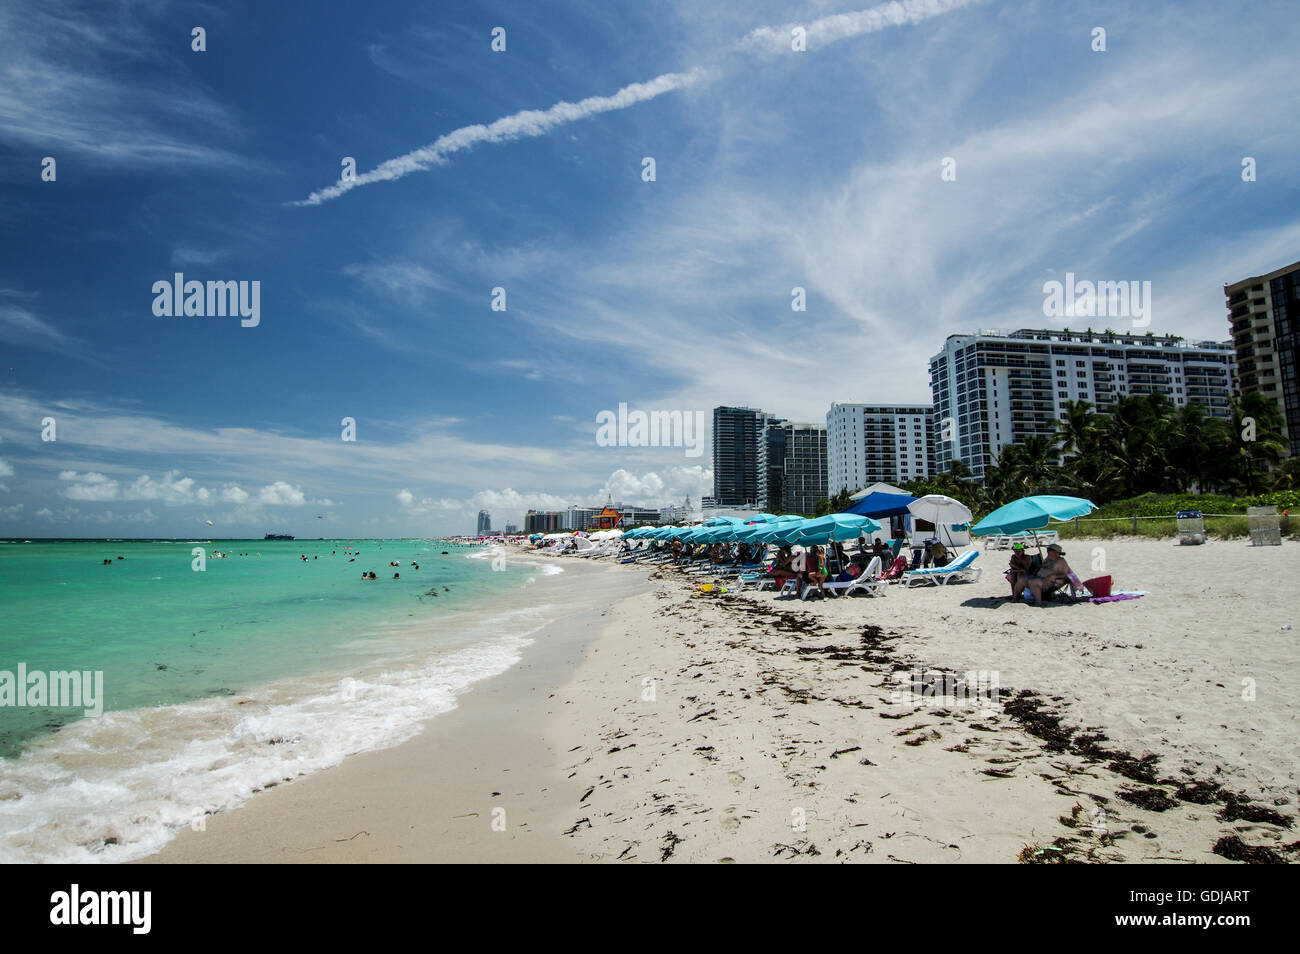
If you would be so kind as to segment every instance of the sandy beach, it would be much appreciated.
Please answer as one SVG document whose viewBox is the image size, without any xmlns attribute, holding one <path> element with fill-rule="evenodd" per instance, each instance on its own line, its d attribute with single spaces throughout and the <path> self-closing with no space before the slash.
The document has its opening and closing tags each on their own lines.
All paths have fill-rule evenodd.
<svg viewBox="0 0 1300 954">
<path fill-rule="evenodd" d="M 1170 541 L 1066 542 L 1077 569 L 1102 561 L 1119 588 L 1149 591 L 1143 599 L 1100 605 L 1011 605 L 1001 575 L 1008 554 L 986 552 L 979 583 L 907 589 L 892 585 L 884 598 L 779 599 L 770 591 L 715 595 L 698 590 L 710 577 L 665 567 L 558 558 L 589 602 L 550 626 L 515 668 L 478 686 L 412 741 L 260 794 L 238 811 L 210 818 L 205 832 L 185 832 L 151 861 L 985 862 L 1207 862 L 1296 859 L 1297 721 L 1292 703 L 1300 684 L 1293 606 L 1281 593 L 1300 568 L 1300 550 L 1219 542 L 1183 548 Z M 993 694 L 931 698 L 913 693 L 913 673 L 982 673 Z M 493 830 L 494 810 L 504 809 L 504 831 Z"/>
</svg>

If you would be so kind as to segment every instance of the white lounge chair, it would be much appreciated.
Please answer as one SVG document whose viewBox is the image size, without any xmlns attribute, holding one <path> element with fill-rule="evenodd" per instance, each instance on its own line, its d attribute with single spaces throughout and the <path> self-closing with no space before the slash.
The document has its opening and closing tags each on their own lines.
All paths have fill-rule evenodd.
<svg viewBox="0 0 1300 954">
<path fill-rule="evenodd" d="M 961 555 L 945 566 L 920 569 L 906 571 L 903 575 L 903 581 L 906 586 L 910 586 L 933 583 L 939 585 L 945 585 L 957 579 L 975 582 L 981 577 L 981 568 L 971 566 L 981 553 L 977 550 L 969 550 Z"/>
<path fill-rule="evenodd" d="M 839 594 L 850 595 L 855 591 L 860 589 L 872 596 L 884 595 L 888 586 L 887 582 L 876 578 L 880 575 L 882 565 L 880 557 L 873 557 L 864 570 L 856 579 L 850 581 L 836 582 L 828 581 L 823 584 L 824 588 L 833 595 Z M 814 588 L 810 585 L 805 585 L 801 592 L 801 598 L 806 600 Z"/>
</svg>

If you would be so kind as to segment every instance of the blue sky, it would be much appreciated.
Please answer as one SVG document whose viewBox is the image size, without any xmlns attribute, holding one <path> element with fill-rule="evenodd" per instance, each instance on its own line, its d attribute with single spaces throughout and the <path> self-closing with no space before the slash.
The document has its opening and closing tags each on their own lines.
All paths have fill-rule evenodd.
<svg viewBox="0 0 1300 954">
<path fill-rule="evenodd" d="M 1300 259 L 1300 73 L 1294 67 L 1300 24 L 1294 4 L 977 2 L 917 0 L 880 6 L 840 2 L 486 3 L 277 3 L 61 2 L 0 7 L 0 536 L 234 536 L 284 528 L 303 536 L 464 533 L 484 506 L 499 526 L 525 510 L 617 499 L 651 505 L 711 491 L 709 456 L 687 457 L 682 448 L 600 447 L 595 415 L 619 407 L 707 412 L 718 403 L 755 405 L 798 420 L 822 420 L 831 401 L 929 402 L 926 362 L 950 333 L 1044 325 L 1042 283 L 1065 276 L 1153 282 L 1153 331 L 1226 339 L 1222 284 Z M 260 281 L 261 324 L 244 329 L 235 318 L 155 317 L 152 284 L 179 271 L 188 279 Z M 361 184 L 337 189 L 343 156 L 354 157 Z M 793 287 L 806 288 L 807 312 L 790 310 Z M 791 50 L 792 27 L 807 29 L 807 51 Z M 340 440 L 342 418 L 356 419 L 356 442 Z M 1257 181 L 1242 182 L 1241 160 L 1256 159 Z M 44 417 L 56 419 L 57 441 L 40 440 Z M 206 29 L 206 51 L 191 50 L 192 27 Z M 943 157 L 956 159 L 956 181 L 940 178 Z M 506 51 L 491 50 L 493 27 L 505 28 Z M 506 311 L 491 310 L 493 288 L 506 289 Z M 56 180 L 41 181 L 45 156 L 56 159 Z M 1096 26 L 1106 28 L 1106 52 L 1091 49 Z M 655 158 L 656 181 L 642 181 L 645 156 Z"/>
</svg>

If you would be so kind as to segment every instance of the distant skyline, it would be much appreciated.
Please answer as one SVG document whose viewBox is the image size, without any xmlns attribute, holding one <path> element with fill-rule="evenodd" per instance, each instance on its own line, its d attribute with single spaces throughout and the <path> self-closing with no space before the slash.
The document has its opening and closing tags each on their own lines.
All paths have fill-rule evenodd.
<svg viewBox="0 0 1300 954">
<path fill-rule="evenodd" d="M 712 493 L 711 450 L 598 443 L 598 414 L 628 408 L 710 414 L 715 405 L 754 406 L 792 420 L 822 422 L 831 403 L 929 404 L 927 362 L 949 336 L 988 328 L 1122 326 L 1113 319 L 1046 318 L 1043 284 L 1067 279 L 1151 282 L 1150 331 L 1213 341 L 1229 337 L 1221 286 L 1300 259 L 1300 78 L 1293 66 L 1300 30 L 1294 3 L 1061 3 L 964 0 L 608 3 L 317 3 L 311 16 L 280 4 L 57 1 L 0 7 L 0 537 L 101 536 L 406 536 L 469 532 L 480 509 L 522 527 L 524 512 L 615 500 L 654 506 Z M 189 282 L 258 282 L 259 321 L 243 328 L 238 317 L 156 316 L 154 287 L 179 273 Z"/>
</svg>

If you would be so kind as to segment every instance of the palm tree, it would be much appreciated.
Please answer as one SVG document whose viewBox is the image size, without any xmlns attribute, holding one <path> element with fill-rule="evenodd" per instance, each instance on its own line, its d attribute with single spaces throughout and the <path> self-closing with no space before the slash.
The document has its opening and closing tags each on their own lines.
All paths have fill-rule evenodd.
<svg viewBox="0 0 1300 954">
<path fill-rule="evenodd" d="M 1261 492 L 1268 485 L 1267 472 L 1281 460 L 1287 450 L 1282 431 L 1282 414 L 1276 403 L 1258 392 L 1250 392 L 1238 396 L 1230 405 L 1231 432 L 1228 436 L 1232 463 L 1229 467 L 1229 477 L 1237 489 L 1248 494 Z"/>
<path fill-rule="evenodd" d="M 1097 433 L 1096 415 L 1092 411 L 1092 406 L 1089 401 L 1065 401 L 1061 417 L 1056 422 L 1056 439 L 1064 456 L 1083 456 L 1091 449 Z"/>
</svg>

